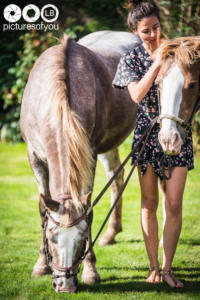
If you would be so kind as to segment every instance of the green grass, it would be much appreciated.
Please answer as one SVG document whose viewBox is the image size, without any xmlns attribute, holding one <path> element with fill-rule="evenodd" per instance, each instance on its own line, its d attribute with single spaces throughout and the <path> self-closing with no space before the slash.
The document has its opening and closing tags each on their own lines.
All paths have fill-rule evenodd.
<svg viewBox="0 0 200 300">
<path fill-rule="evenodd" d="M 183 227 L 174 262 L 175 272 L 180 279 L 185 279 L 185 287 L 181 290 L 172 290 L 162 284 L 152 285 L 144 282 L 148 272 L 148 262 L 140 226 L 140 192 L 136 171 L 124 193 L 123 212 L 123 232 L 117 235 L 117 244 L 103 248 L 95 244 L 95 251 L 97 258 L 97 267 L 102 280 L 100 284 L 88 286 L 80 282 L 78 292 L 74 294 L 56 294 L 53 289 L 51 275 L 40 278 L 32 278 L 31 273 L 38 256 L 40 243 L 40 221 L 38 207 L 37 185 L 27 160 L 26 148 L 25 144 L 13 145 L 0 145 L 0 150 L 0 299 L 7 300 L 7 299 L 28 300 L 79 299 L 83 300 L 94 299 L 191 299 L 200 299 L 200 173 L 200 159 L 195 157 L 195 169 L 189 173 L 184 196 L 183 219 Z M 109 208 L 109 192 L 107 192 L 94 210 L 93 237 L 97 232 Z M 98 162 L 93 199 L 105 185 L 106 181 L 103 168 Z M 125 157 L 129 150 L 130 138 L 120 148 L 121 158 Z M 162 209 L 160 203 L 158 213 L 160 228 L 162 224 Z M 159 249 L 159 256 L 161 262 L 161 249 Z M 126 174 L 131 167 L 127 165 Z"/>
</svg>

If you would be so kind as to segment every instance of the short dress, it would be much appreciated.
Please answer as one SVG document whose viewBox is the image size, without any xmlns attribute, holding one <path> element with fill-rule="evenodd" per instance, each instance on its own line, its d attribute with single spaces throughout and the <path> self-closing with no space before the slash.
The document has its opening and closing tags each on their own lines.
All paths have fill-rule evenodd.
<svg viewBox="0 0 200 300">
<path fill-rule="evenodd" d="M 157 123 L 154 127 L 150 135 L 142 155 L 138 163 L 141 167 L 141 175 L 143 176 L 147 169 L 148 164 L 150 164 L 159 178 L 163 181 L 163 169 L 168 169 L 169 164 L 172 168 L 176 166 L 183 167 L 187 167 L 189 171 L 194 168 L 193 153 L 192 131 L 190 130 L 189 134 L 185 139 L 180 152 L 178 155 L 165 155 L 158 140 L 158 134 L 160 130 L 160 125 Z M 117 88 L 122 88 L 127 87 L 128 84 L 135 81 L 140 81 L 152 64 L 153 62 L 150 56 L 142 44 L 138 44 L 134 49 L 123 54 L 119 62 L 113 82 L 113 86 Z M 138 105 L 137 112 L 136 123 L 132 145 L 132 149 L 144 133 L 153 119 L 159 115 L 159 103 L 158 86 L 154 81 L 150 89 L 144 98 Z M 132 156 L 132 164 L 134 164 L 137 159 L 140 150 L 142 146 L 142 142 L 140 147 L 135 150 Z"/>
</svg>

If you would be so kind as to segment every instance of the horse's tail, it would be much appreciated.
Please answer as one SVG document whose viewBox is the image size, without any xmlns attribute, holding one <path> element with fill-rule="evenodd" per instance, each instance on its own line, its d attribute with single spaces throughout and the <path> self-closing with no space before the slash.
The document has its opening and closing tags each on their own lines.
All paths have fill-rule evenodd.
<svg viewBox="0 0 200 300">
<path fill-rule="evenodd" d="M 60 127 L 63 133 L 61 135 L 65 141 L 63 141 L 67 150 L 68 177 L 67 182 L 68 191 L 74 199 L 78 200 L 81 194 L 86 192 L 89 186 L 90 188 L 93 177 L 93 170 L 94 162 L 91 148 L 88 136 L 79 119 L 79 118 L 75 112 L 71 110 L 69 103 L 68 77 L 67 62 L 69 52 L 67 48 L 70 41 L 69 37 L 65 35 L 57 49 L 56 57 L 53 61 L 54 69 L 53 79 L 51 83 L 51 99 L 53 114 L 53 118 L 54 128 Z"/>
</svg>

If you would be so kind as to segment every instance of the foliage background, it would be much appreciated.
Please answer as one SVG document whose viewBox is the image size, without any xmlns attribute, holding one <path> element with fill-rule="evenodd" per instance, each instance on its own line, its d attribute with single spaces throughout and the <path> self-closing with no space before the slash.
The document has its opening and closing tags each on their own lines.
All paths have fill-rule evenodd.
<svg viewBox="0 0 200 300">
<path fill-rule="evenodd" d="M 126 23 L 126 18 L 127 12 L 123 7 L 126 1 L 114 0 L 87 0 L 83 1 L 79 0 L 44 0 L 34 1 L 30 2 L 41 8 L 48 3 L 54 4 L 58 7 L 60 14 L 57 21 L 59 24 L 59 31 L 52 32 L 32 31 L 7 31 L 3 32 L 2 27 L 0 34 L 1 41 L 0 48 L 0 116 L 1 141 L 21 142 L 21 136 L 19 127 L 20 105 L 24 89 L 29 73 L 34 62 L 41 53 L 50 46 L 58 43 L 58 39 L 66 32 L 77 40 L 83 36 L 89 33 L 100 30 L 128 30 Z M 169 38 L 181 36 L 189 36 L 200 35 L 200 4 L 199 0 L 180 0 L 176 1 L 168 0 L 154 0 L 160 10 L 163 30 Z M 200 114 L 198 113 L 195 118 L 194 125 L 194 136 L 197 151 L 200 143 Z M 22 9 L 30 1 L 13 1 Z M 10 4 L 10 1 L 1 1 L 0 5 L 2 14 L 6 5 Z M 42 22 L 39 18 L 38 23 Z M 23 19 L 19 21 L 24 23 Z"/>
</svg>

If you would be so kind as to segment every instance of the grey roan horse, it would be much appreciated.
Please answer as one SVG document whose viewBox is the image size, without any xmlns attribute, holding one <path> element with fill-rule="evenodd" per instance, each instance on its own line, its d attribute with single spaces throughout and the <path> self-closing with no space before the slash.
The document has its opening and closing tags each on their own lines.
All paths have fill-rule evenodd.
<svg viewBox="0 0 200 300">
<path fill-rule="evenodd" d="M 39 259 L 34 267 L 33 275 L 40 276 L 50 272 L 46 256 L 51 255 L 51 265 L 53 272 L 53 287 L 58 292 L 74 292 L 77 287 L 78 260 L 85 247 L 85 242 L 87 238 L 87 248 L 91 242 L 91 229 L 92 216 L 89 220 L 79 218 L 90 204 L 91 193 L 93 186 L 97 154 L 105 168 L 108 179 L 112 176 L 120 164 L 117 147 L 131 132 L 135 124 L 136 106 L 130 98 L 126 90 L 113 89 L 111 84 L 121 55 L 128 49 L 134 47 L 139 41 L 137 37 L 130 33 L 105 31 L 91 34 L 83 38 L 77 43 L 68 37 L 64 38 L 61 44 L 50 48 L 43 53 L 36 62 L 30 74 L 25 90 L 22 102 L 21 119 L 21 130 L 27 146 L 29 161 L 38 182 L 40 198 L 40 213 L 43 225 L 41 246 Z M 114 242 L 115 235 L 121 231 L 121 199 L 111 216 L 107 232 L 101 240 L 99 244 L 104 245 Z M 95 267 L 96 258 L 92 249 L 85 258 L 82 279 L 85 283 L 91 284 L 99 281 L 100 277 Z M 113 183 L 111 187 L 111 202 L 114 200 L 123 182 L 123 173 Z"/>
</svg>

